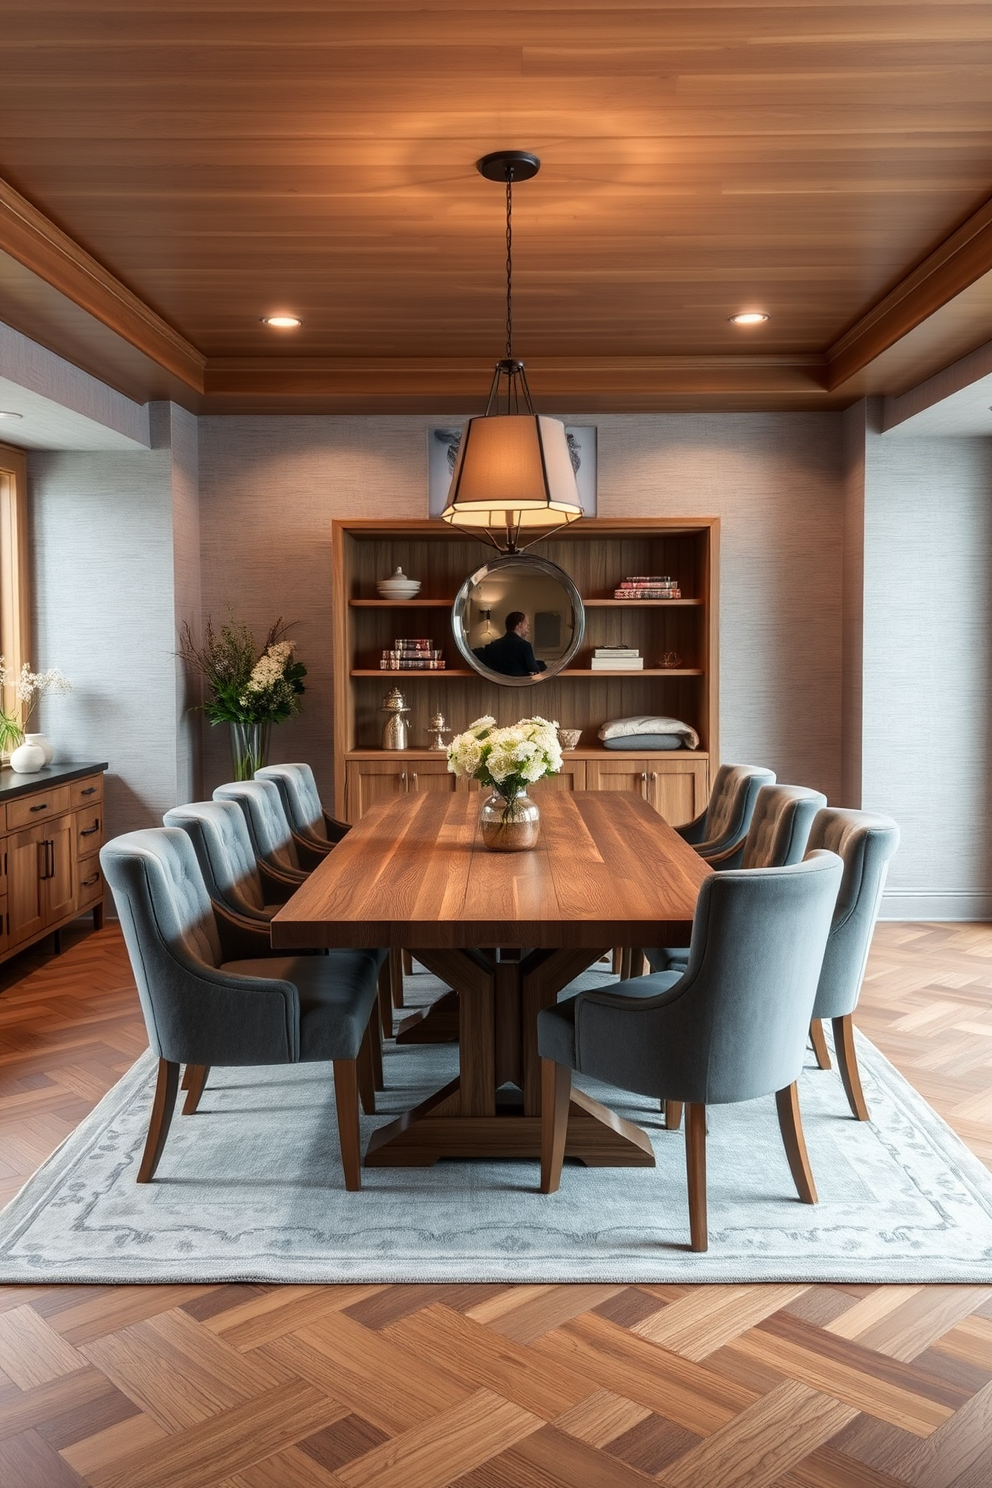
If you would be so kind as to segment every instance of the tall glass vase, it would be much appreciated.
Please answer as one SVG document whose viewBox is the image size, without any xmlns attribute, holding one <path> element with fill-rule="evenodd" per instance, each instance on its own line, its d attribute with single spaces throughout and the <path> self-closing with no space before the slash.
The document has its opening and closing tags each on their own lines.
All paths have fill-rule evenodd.
<svg viewBox="0 0 992 1488">
<path fill-rule="evenodd" d="M 537 806 L 523 789 L 507 797 L 495 791 L 483 802 L 480 814 L 481 835 L 485 848 L 496 851 L 520 851 L 532 849 L 538 841 L 540 825 L 540 814 Z"/>
<path fill-rule="evenodd" d="M 270 723 L 231 721 L 230 726 L 230 738 L 235 781 L 252 780 L 256 770 L 267 764 Z"/>
</svg>

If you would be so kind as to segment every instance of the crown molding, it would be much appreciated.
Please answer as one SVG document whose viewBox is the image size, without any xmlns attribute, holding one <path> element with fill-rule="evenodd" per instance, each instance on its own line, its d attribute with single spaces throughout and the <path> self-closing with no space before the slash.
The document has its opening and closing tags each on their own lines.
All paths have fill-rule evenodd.
<svg viewBox="0 0 992 1488">
<path fill-rule="evenodd" d="M 835 391 L 923 322 L 992 270 L 992 200 L 988 201 L 895 286 L 827 350 L 828 388 Z"/>
<path fill-rule="evenodd" d="M 198 394 L 202 389 L 206 358 L 121 282 L 7 183 L 0 179 L 0 248 Z"/>
</svg>

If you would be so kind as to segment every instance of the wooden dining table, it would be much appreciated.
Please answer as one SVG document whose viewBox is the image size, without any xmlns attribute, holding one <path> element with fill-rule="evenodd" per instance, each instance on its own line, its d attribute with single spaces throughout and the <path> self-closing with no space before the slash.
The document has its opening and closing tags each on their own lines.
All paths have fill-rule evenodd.
<svg viewBox="0 0 992 1488">
<path fill-rule="evenodd" d="M 698 891 L 711 870 L 646 801 L 624 792 L 538 792 L 542 826 L 536 848 L 519 853 L 486 850 L 479 831 L 479 793 L 422 793 L 381 801 L 372 807 L 279 910 L 271 922 L 272 944 L 283 949 L 359 946 L 403 948 L 453 989 L 406 1032 L 406 1042 L 432 1042 L 458 1036 L 459 1075 L 414 1108 L 374 1133 L 364 1159 L 367 1166 L 428 1166 L 440 1158 L 540 1157 L 541 1086 L 536 1023 L 539 1010 L 555 1003 L 561 990 L 616 946 L 687 945 Z M 647 1134 L 573 1087 L 565 1154 L 593 1166 L 654 1166 Z"/>
</svg>

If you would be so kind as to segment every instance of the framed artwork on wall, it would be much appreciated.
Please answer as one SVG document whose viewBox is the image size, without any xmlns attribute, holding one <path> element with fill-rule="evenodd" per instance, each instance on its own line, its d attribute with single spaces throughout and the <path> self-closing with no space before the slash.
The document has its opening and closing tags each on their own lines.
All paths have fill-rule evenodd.
<svg viewBox="0 0 992 1488">
<path fill-rule="evenodd" d="M 428 468 L 429 514 L 430 518 L 439 518 L 444 509 L 461 439 L 462 429 L 459 425 L 443 428 L 429 428 L 427 432 L 428 444 Z M 566 425 L 566 436 L 574 470 L 583 515 L 589 517 L 596 516 L 597 468 L 597 426 L 582 426 Z"/>
</svg>

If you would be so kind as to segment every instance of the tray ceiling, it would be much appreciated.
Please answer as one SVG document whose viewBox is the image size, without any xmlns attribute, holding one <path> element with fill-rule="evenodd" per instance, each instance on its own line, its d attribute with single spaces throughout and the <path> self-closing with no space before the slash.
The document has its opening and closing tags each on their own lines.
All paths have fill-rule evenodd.
<svg viewBox="0 0 992 1488">
<path fill-rule="evenodd" d="M 618 8 L 544 1 L 513 12 L 476 0 L 271 6 L 261 0 L 118 0 L 14 0 L 5 9 L 0 134 L 0 282 L 9 323 L 135 397 L 173 396 L 195 408 L 226 410 L 430 411 L 480 402 L 503 340 L 503 191 L 475 173 L 474 160 L 494 148 L 525 147 L 542 157 L 541 174 L 514 192 L 515 350 L 526 358 L 534 392 L 546 408 L 839 407 L 867 391 L 898 393 L 992 337 L 992 8 L 987 4 L 628 4 Z M 259 317 L 284 308 L 304 317 L 300 331 L 276 334 Z M 747 307 L 768 311 L 768 324 L 745 332 L 727 319 Z"/>
</svg>

